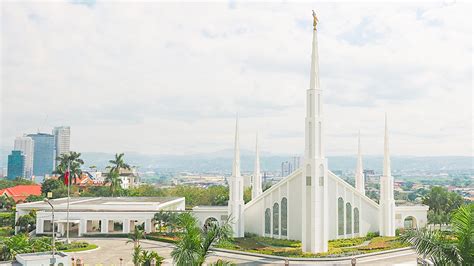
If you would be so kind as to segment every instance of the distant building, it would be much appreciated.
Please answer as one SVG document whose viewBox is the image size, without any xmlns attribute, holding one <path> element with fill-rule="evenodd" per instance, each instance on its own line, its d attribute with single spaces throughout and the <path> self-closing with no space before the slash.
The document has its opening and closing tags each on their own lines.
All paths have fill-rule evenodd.
<svg viewBox="0 0 474 266">
<path fill-rule="evenodd" d="M 27 136 L 32 138 L 34 142 L 33 169 L 33 174 L 36 176 L 43 176 L 48 175 L 52 173 L 54 169 L 55 145 L 55 139 L 54 135 L 43 133 L 39 133 L 35 134 L 31 134 L 27 135 Z"/>
<path fill-rule="evenodd" d="M 285 177 L 289 175 L 293 172 L 292 164 L 288 161 L 286 161 L 281 163 L 281 176 L 284 177 Z"/>
<path fill-rule="evenodd" d="M 25 178 L 31 178 L 33 174 L 34 151 L 34 142 L 32 138 L 27 136 L 23 136 L 21 137 L 17 137 L 14 142 L 14 150 L 17 150 L 22 152 L 25 157 Z"/>
<path fill-rule="evenodd" d="M 27 197 L 31 195 L 40 196 L 41 194 L 41 186 L 39 185 L 19 185 L 17 186 L 11 187 L 3 189 L 0 190 L 0 195 L 6 195 L 12 198 L 13 198 L 16 203 L 23 202 L 25 201 Z"/>
<path fill-rule="evenodd" d="M 300 168 L 300 157 L 298 156 L 294 156 L 293 158 L 292 156 L 293 164 L 293 171 L 294 171 Z"/>
<path fill-rule="evenodd" d="M 13 150 L 11 154 L 12 155 L 8 155 L 8 167 L 7 178 L 10 179 L 14 179 L 18 177 L 24 177 L 25 175 L 25 157 L 20 150 Z"/>
<path fill-rule="evenodd" d="M 56 150 L 55 159 L 63 154 L 69 153 L 70 151 L 70 127 L 68 126 L 62 126 L 60 127 L 55 127 L 53 130 L 53 134 L 55 138 L 55 148 Z M 56 162 L 57 166 L 58 162 Z"/>
</svg>

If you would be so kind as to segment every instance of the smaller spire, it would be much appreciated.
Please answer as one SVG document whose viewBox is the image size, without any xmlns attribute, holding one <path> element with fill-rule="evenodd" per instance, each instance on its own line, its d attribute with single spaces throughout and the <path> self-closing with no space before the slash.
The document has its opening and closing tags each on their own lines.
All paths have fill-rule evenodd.
<svg viewBox="0 0 474 266">
<path fill-rule="evenodd" d="M 360 135 L 360 131 L 359 129 L 358 142 L 358 154 L 356 170 L 355 176 L 356 188 L 358 190 L 362 193 L 365 194 L 365 183 L 363 171 L 362 161 Z"/>
<path fill-rule="evenodd" d="M 252 191 L 252 199 L 256 198 L 257 197 L 261 194 L 262 194 L 262 178 L 260 170 L 259 148 L 258 143 L 258 131 L 256 134 L 256 142 L 255 161 L 254 172 L 253 176 Z"/>
<path fill-rule="evenodd" d="M 240 158 L 239 139 L 239 118 L 237 113 L 236 120 L 235 136 L 234 151 L 234 159 L 233 163 L 232 176 L 235 177 L 239 177 L 241 176 L 240 169 Z"/>
<path fill-rule="evenodd" d="M 392 175 L 391 174 L 390 158 L 389 151 L 389 143 L 388 128 L 388 124 L 387 113 L 385 113 L 385 124 L 384 143 L 384 156 L 383 171 L 383 175 L 387 177 Z"/>
</svg>

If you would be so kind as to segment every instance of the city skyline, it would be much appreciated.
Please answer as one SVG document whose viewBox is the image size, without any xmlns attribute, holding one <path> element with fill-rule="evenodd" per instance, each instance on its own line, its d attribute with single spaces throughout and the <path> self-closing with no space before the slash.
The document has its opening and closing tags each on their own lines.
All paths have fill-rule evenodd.
<svg viewBox="0 0 474 266">
<path fill-rule="evenodd" d="M 310 16 L 300 16 L 315 8 L 320 18 L 320 49 L 324 51 L 320 59 L 326 67 L 321 70 L 321 84 L 326 94 L 325 114 L 331 123 L 326 123 L 327 155 L 357 155 L 357 135 L 360 128 L 362 155 L 383 154 L 383 115 L 388 111 L 391 128 L 391 152 L 395 155 L 472 155 L 471 90 L 472 86 L 470 6 L 462 3 L 451 4 L 441 3 L 415 5 L 403 4 L 316 4 L 245 4 L 241 3 L 185 5 L 159 3 L 137 4 L 114 4 L 85 2 L 89 4 L 63 3 L 4 3 L 2 21 L 5 26 L 2 64 L 5 74 L 2 83 L 2 148 L 12 147 L 15 137 L 63 124 L 70 125 L 75 132 L 70 149 L 80 152 L 113 152 L 130 151 L 146 154 L 175 154 L 202 153 L 231 149 L 235 113 L 241 116 L 241 149 L 253 150 L 255 132 L 259 130 L 260 150 L 284 154 L 301 154 L 303 150 L 304 120 L 303 93 L 308 87 L 309 44 Z M 206 18 L 201 11 L 205 8 L 214 15 Z M 28 35 L 14 31 L 18 27 L 27 29 Z"/>
</svg>

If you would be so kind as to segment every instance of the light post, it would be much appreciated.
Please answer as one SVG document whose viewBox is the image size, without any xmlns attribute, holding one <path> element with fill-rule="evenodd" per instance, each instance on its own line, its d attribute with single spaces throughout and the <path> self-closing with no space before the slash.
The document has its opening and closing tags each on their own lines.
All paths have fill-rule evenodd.
<svg viewBox="0 0 474 266">
<path fill-rule="evenodd" d="M 51 207 L 52 211 L 52 221 L 51 219 L 52 227 L 52 257 L 51 264 L 54 265 L 55 263 L 55 234 L 54 217 L 54 207 L 51 203 L 47 197 L 46 199 L 45 197 L 44 202 L 48 203 Z"/>
</svg>

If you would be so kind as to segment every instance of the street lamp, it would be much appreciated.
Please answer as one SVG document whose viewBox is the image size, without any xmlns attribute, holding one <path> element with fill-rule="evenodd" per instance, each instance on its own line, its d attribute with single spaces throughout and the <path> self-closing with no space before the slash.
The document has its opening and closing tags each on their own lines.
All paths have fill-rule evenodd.
<svg viewBox="0 0 474 266">
<path fill-rule="evenodd" d="M 44 202 L 48 203 L 51 207 L 52 211 L 52 221 L 51 219 L 52 227 L 52 257 L 51 264 L 54 265 L 55 263 L 55 234 L 54 217 L 54 207 L 51 203 L 47 197 L 46 199 L 45 197 Z"/>
</svg>

